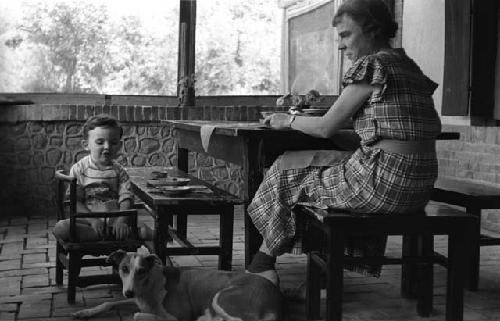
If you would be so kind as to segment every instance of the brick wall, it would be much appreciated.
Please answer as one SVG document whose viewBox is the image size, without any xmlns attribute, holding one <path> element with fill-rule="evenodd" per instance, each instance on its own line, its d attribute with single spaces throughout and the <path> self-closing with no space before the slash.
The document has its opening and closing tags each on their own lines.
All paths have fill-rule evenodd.
<svg viewBox="0 0 500 321">
<path fill-rule="evenodd" d="M 444 125 L 442 130 L 449 131 L 455 131 L 460 133 L 460 140 L 452 141 L 441 141 L 437 143 L 438 149 L 439 171 L 440 175 L 444 176 L 453 177 L 469 181 L 479 182 L 487 185 L 500 186 L 500 130 L 496 127 L 456 125 Z M 500 232 L 500 211 L 496 210 L 483 211 L 483 227 L 495 231 Z"/>
</svg>

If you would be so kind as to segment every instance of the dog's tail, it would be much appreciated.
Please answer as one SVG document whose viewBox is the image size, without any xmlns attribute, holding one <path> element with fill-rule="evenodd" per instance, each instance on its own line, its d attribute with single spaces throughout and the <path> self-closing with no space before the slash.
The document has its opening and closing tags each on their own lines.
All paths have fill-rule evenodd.
<svg viewBox="0 0 500 321">
<path fill-rule="evenodd" d="M 223 291 L 229 291 L 234 290 L 234 287 L 229 287 L 217 293 L 214 297 L 212 301 L 211 309 L 210 309 L 214 317 L 213 320 L 218 320 L 217 317 L 219 317 L 226 321 L 245 321 L 249 320 L 262 321 L 279 321 L 279 317 L 277 313 L 273 312 L 269 312 L 265 313 L 260 317 L 257 312 L 249 313 L 252 315 L 245 315 L 244 320 L 240 317 L 236 316 L 232 316 L 223 308 L 219 302 L 219 297 Z M 238 305 L 238 302 L 232 301 L 232 309 L 236 308 L 238 310 L 244 311 L 245 309 L 243 306 L 239 309 L 234 305 Z M 248 302 L 240 302 L 245 304 Z"/>
<path fill-rule="evenodd" d="M 219 317 L 220 317 L 224 320 L 231 321 L 245 321 L 238 317 L 234 317 L 230 315 L 225 310 L 219 303 L 218 300 L 221 293 L 222 292 L 217 292 L 212 301 L 212 306 L 211 306 L 214 316 Z"/>
</svg>

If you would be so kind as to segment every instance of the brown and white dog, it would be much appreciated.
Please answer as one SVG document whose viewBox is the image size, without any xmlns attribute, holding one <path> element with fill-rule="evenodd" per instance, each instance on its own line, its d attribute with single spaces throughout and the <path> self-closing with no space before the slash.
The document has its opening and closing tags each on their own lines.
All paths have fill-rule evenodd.
<svg viewBox="0 0 500 321">
<path fill-rule="evenodd" d="M 214 270 L 184 269 L 162 265 L 158 257 L 142 247 L 135 253 L 130 253 L 120 250 L 114 252 L 108 257 L 109 261 L 117 265 L 123 284 L 123 295 L 129 299 L 113 302 L 106 302 L 93 308 L 82 310 L 72 315 L 76 318 L 87 318 L 112 309 L 120 305 L 137 304 L 141 312 L 134 315 L 134 320 L 203 321 L 278 321 L 283 320 L 282 313 L 282 296 L 278 287 L 268 280 L 258 275 L 253 274 Z"/>
</svg>

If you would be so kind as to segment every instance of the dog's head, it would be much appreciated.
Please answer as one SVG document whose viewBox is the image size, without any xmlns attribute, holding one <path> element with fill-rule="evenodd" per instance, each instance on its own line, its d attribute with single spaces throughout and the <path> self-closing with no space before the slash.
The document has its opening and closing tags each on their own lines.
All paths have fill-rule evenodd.
<svg viewBox="0 0 500 321">
<path fill-rule="evenodd" d="M 161 261 L 155 254 L 151 254 L 144 246 L 137 250 L 137 252 L 126 252 L 122 250 L 118 250 L 110 254 L 107 260 L 117 268 L 123 284 L 123 295 L 128 298 L 140 297 L 149 292 L 154 291 L 154 287 L 159 286 L 164 287 L 163 268 Z"/>
</svg>

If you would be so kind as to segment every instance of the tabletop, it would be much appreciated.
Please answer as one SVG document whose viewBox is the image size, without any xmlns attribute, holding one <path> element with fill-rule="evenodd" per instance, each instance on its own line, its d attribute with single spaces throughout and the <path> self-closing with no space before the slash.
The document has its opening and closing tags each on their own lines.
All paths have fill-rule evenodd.
<svg viewBox="0 0 500 321">
<path fill-rule="evenodd" d="M 214 133 L 221 135 L 232 136 L 256 136 L 264 138 L 267 137 L 273 137 L 286 136 L 290 138 L 290 135 L 308 136 L 307 135 L 299 131 L 291 129 L 283 129 L 279 130 L 273 129 L 259 122 L 251 121 L 229 121 L 207 120 L 167 120 L 163 123 L 174 125 L 172 127 L 181 129 L 199 132 L 202 127 L 214 127 Z M 440 140 L 452 140 L 461 138 L 459 132 L 441 132 L 436 139 Z M 352 128 L 345 128 L 338 131 L 339 135 L 346 134 L 355 134 L 354 129 Z"/>
<path fill-rule="evenodd" d="M 154 166 L 152 167 L 138 167 L 126 168 L 127 173 L 129 174 L 132 188 L 139 198 L 151 206 L 157 206 L 177 204 L 181 201 L 209 201 L 213 203 L 219 202 L 239 204 L 241 202 L 238 198 L 207 183 L 183 172 L 174 167 L 168 167 Z M 189 178 L 190 180 L 187 186 L 193 187 L 193 190 L 185 194 L 179 195 L 166 195 L 158 189 L 148 184 L 148 180 L 152 179 L 152 174 L 154 171 L 167 173 L 167 177 L 174 177 Z"/>
</svg>

